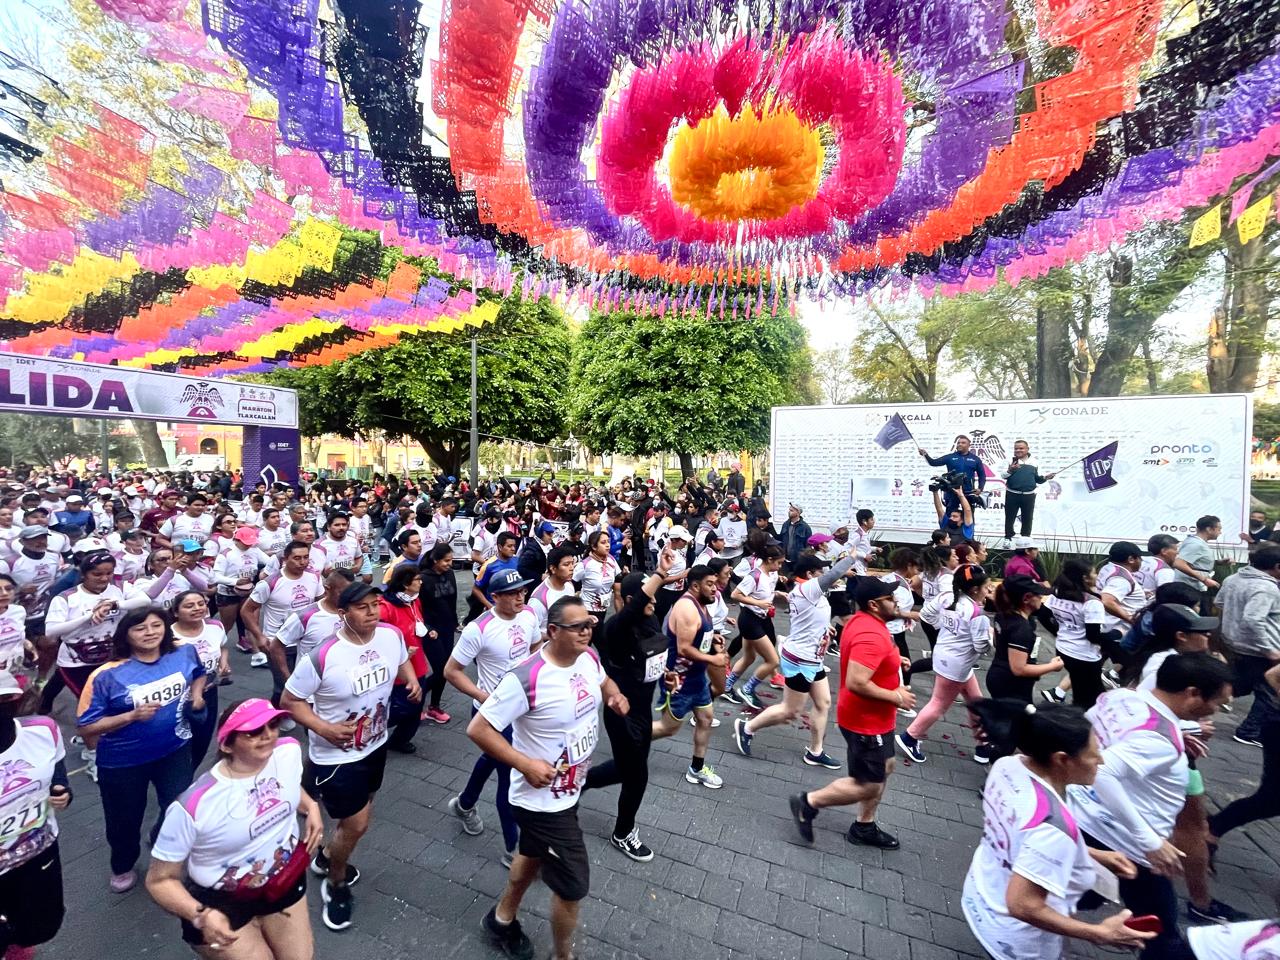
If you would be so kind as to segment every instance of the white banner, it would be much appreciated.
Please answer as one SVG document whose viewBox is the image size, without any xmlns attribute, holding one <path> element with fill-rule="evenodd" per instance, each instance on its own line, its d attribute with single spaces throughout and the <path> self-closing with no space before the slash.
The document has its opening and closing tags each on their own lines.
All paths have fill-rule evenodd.
<svg viewBox="0 0 1280 960">
<path fill-rule="evenodd" d="M 1055 479 L 1037 487 L 1034 534 L 1069 550 L 1073 542 L 1107 543 L 1128 539 L 1144 547 L 1149 536 L 1164 531 L 1181 538 L 1193 530 L 1197 517 L 1216 514 L 1223 520 L 1222 545 L 1240 544 L 1239 532 L 1247 526 L 1252 402 L 1248 395 L 1200 395 L 948 403 L 774 408 L 772 412 L 771 497 L 775 516 L 791 501 L 801 504 L 811 525 L 851 522 L 855 510 L 867 507 L 876 513 L 878 535 L 920 542 L 938 525 L 929 482 L 947 468 L 930 466 L 917 452 L 918 445 L 936 459 L 952 451 L 957 434 L 966 434 L 985 468 L 989 508 L 976 511 L 976 534 L 989 539 L 1004 536 L 1004 480 L 1016 440 L 1026 440 L 1042 475 L 1062 469 Z M 1112 441 L 1118 441 L 1111 488 L 1089 492 L 1081 464 L 1068 465 Z M 883 450 L 873 438 L 894 413 L 900 414 L 914 438 Z"/>
<path fill-rule="evenodd" d="M 138 369 L 0 353 L 0 411 L 58 414 L 86 417 L 138 418 L 161 421 L 214 421 L 230 425 L 258 425 L 297 429 L 298 423 L 297 392 L 288 389 L 216 379 L 204 379 Z"/>
</svg>

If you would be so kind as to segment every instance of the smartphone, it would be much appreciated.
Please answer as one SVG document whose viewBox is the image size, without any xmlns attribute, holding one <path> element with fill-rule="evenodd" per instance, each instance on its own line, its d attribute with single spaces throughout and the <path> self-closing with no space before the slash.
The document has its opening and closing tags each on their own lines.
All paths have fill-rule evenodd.
<svg viewBox="0 0 1280 960">
<path fill-rule="evenodd" d="M 1134 916 L 1125 921 L 1125 926 L 1136 931 L 1153 933 L 1158 935 L 1163 932 L 1163 923 L 1157 915 L 1149 915 Z"/>
</svg>

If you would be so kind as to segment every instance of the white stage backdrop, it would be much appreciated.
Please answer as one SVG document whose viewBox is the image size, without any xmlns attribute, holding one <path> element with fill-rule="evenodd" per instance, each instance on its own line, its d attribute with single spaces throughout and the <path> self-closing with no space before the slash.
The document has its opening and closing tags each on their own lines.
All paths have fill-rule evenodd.
<svg viewBox="0 0 1280 960">
<path fill-rule="evenodd" d="M 779 518 L 790 501 L 802 504 L 812 525 L 851 522 L 854 510 L 865 507 L 876 512 L 879 535 L 921 542 L 937 524 L 928 481 L 946 469 L 931 467 L 916 451 L 917 443 L 936 458 L 952 450 L 955 436 L 966 433 L 986 467 L 991 507 L 976 513 L 977 535 L 987 538 L 1003 536 L 1004 475 L 1016 440 L 1026 439 L 1042 474 L 1054 471 L 1110 442 L 1119 441 L 1112 475 L 1117 485 L 1095 492 L 1088 492 L 1080 463 L 1038 488 L 1034 534 L 1068 548 L 1071 542 L 1144 541 L 1158 531 L 1184 537 L 1201 515 L 1214 514 L 1223 518 L 1222 545 L 1238 544 L 1247 519 L 1252 408 L 1249 395 L 1203 395 L 1051 400 L 776 408 L 772 409 L 771 502 Z M 915 438 L 883 451 L 873 438 L 894 413 L 900 414 Z"/>
</svg>

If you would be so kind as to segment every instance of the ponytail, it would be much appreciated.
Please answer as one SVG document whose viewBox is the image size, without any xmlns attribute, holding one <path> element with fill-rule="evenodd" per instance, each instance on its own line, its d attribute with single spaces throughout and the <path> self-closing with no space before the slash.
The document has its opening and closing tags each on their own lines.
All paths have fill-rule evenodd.
<svg viewBox="0 0 1280 960">
<path fill-rule="evenodd" d="M 953 547 L 952 550 L 956 557 L 960 566 L 965 566 L 971 564 L 971 557 L 973 553 L 973 549 L 967 542 Z"/>
<path fill-rule="evenodd" d="M 963 594 L 969 597 L 973 590 L 986 584 L 990 577 L 980 565 L 968 564 L 957 568 L 953 582 L 952 599 L 948 609 L 955 610 L 959 597 Z M 957 548 L 958 551 L 965 548 Z"/>
<path fill-rule="evenodd" d="M 976 724 L 980 739 L 1005 754 L 1018 751 L 1040 764 L 1048 764 L 1055 753 L 1062 752 L 1074 757 L 1086 748 L 1092 733 L 1092 726 L 1082 710 L 1073 706 L 1057 705 L 1038 707 L 1025 701 L 1008 698 L 989 698 L 972 701 L 968 706 Z"/>
</svg>

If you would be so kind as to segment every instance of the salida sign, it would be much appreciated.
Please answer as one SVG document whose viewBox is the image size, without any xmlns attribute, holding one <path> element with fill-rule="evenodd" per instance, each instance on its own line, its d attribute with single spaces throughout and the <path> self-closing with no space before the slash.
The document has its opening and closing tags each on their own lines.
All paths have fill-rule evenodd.
<svg viewBox="0 0 1280 960">
<path fill-rule="evenodd" d="M 273 387 L 227 381 L 213 381 L 150 371 L 14 355 L 0 355 L 0 409 L 9 411 L 104 417 L 135 417 L 167 421 L 215 420 L 230 425 L 268 425 L 290 428 L 297 427 L 297 399 L 294 391 Z"/>
</svg>

